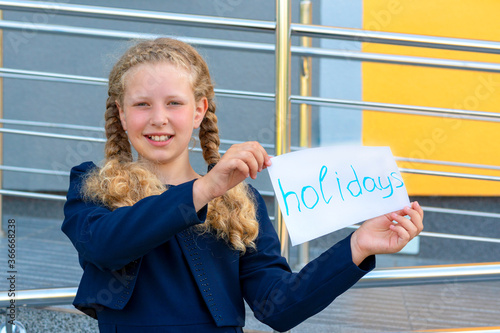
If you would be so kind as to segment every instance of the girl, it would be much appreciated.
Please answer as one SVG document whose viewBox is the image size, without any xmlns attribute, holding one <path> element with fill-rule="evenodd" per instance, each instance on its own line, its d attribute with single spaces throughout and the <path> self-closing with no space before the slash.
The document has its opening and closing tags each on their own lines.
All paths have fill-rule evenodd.
<svg viewBox="0 0 500 333">
<path fill-rule="evenodd" d="M 249 304 L 258 319 L 277 330 L 287 330 L 320 311 L 374 267 L 376 253 L 390 253 L 398 251 L 422 230 L 423 211 L 416 202 L 402 210 L 366 221 L 360 228 L 307 265 L 298 273 L 293 273 L 280 253 L 279 241 L 269 219 L 263 199 L 256 190 L 242 182 L 248 177 L 255 179 L 258 173 L 270 165 L 270 157 L 258 142 L 249 142 L 232 146 L 221 158 L 218 152 L 219 142 L 213 87 L 206 63 L 192 47 L 180 41 L 169 39 L 142 42 L 129 49 L 116 64 L 110 74 L 105 126 L 107 139 L 104 165 L 99 167 L 88 161 L 72 169 L 62 229 L 71 240 L 78 252 L 83 274 L 74 305 L 98 320 L 100 332 L 243 332 L 245 311 L 243 299 Z M 209 172 L 203 176 L 198 175 L 189 164 L 188 148 L 193 130 L 198 128 L 205 161 L 209 166 Z M 137 161 L 133 161 L 131 144 L 138 153 Z"/>
</svg>

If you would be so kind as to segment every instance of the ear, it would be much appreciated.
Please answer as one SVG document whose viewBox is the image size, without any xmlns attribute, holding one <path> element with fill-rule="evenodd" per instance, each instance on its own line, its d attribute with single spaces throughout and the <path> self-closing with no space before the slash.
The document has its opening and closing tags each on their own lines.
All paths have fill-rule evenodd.
<svg viewBox="0 0 500 333">
<path fill-rule="evenodd" d="M 196 107 L 194 115 L 193 128 L 196 129 L 200 127 L 201 123 L 203 120 L 208 109 L 208 101 L 206 97 L 202 97 L 196 104 Z"/>
<path fill-rule="evenodd" d="M 122 127 L 123 127 L 124 131 L 127 131 L 126 120 L 125 113 L 120 105 L 118 101 L 115 100 L 115 103 L 119 111 L 119 115 Z"/>
</svg>

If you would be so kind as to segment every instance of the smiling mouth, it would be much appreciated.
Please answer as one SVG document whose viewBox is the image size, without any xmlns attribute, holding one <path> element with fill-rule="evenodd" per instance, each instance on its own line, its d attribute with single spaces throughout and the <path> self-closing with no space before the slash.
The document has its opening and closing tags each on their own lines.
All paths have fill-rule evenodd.
<svg viewBox="0 0 500 333">
<path fill-rule="evenodd" d="M 166 135 L 157 136 L 159 135 L 148 136 L 150 135 L 146 136 L 151 140 L 157 142 L 164 142 L 169 140 L 172 136 Z"/>
</svg>

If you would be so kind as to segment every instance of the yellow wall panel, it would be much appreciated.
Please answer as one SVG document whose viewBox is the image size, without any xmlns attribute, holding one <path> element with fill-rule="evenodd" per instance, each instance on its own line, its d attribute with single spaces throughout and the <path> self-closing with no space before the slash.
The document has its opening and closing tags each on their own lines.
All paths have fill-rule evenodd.
<svg viewBox="0 0 500 333">
<path fill-rule="evenodd" d="M 424 116 L 404 115 L 382 112 L 364 111 L 362 136 L 364 145 L 390 145 L 395 156 L 424 159 L 491 165 L 500 165 L 500 123 Z M 363 66 L 363 100 L 368 101 L 448 108 L 494 112 L 500 112 L 500 74 L 484 72 L 444 69 L 416 66 L 391 65 L 365 62 Z M 500 41 L 500 21 L 494 14 L 500 12 L 500 1 L 446 0 L 433 1 L 397 0 L 364 0 L 363 29 L 403 33 Z M 475 181 L 453 178 L 405 174 L 405 180 L 411 195 L 500 195 L 500 182 Z M 425 57 L 500 63 L 500 55 L 364 43 L 363 52 L 396 54 Z M 411 163 L 398 163 L 401 167 L 500 176 L 498 171 L 466 168 L 457 168 Z"/>
</svg>

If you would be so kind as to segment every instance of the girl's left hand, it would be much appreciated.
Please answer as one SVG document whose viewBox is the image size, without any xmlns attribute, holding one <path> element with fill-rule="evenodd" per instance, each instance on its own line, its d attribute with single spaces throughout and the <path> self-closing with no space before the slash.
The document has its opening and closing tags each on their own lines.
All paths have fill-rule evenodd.
<svg viewBox="0 0 500 333">
<path fill-rule="evenodd" d="M 411 240 L 423 230 L 423 211 L 419 204 L 415 200 L 410 207 L 406 207 L 402 210 L 383 215 L 366 221 L 354 232 L 351 238 L 351 245 L 353 261 L 358 266 L 368 255 L 379 254 L 394 253 L 399 251 Z M 404 217 L 409 216 L 410 218 Z"/>
</svg>

